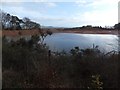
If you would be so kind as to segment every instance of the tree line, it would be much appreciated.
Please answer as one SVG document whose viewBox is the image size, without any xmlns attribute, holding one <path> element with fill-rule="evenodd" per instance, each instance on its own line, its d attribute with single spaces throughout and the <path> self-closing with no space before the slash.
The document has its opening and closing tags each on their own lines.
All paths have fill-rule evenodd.
<svg viewBox="0 0 120 90">
<path fill-rule="evenodd" d="M 0 19 L 0 23 L 2 30 L 21 30 L 26 29 L 27 30 L 36 29 L 40 29 L 40 24 L 31 20 L 27 17 L 25 17 L 22 19 L 21 19 L 16 16 L 8 14 L 10 13 L 3 12 L 1 9 L 0 11 L 0 17 L 1 15 Z"/>
<path fill-rule="evenodd" d="M 115 23 L 114 28 L 120 30 L 120 23 L 116 24 Z"/>
<path fill-rule="evenodd" d="M 36 29 L 40 29 L 41 25 L 40 27 L 40 24 L 31 20 L 27 17 L 25 17 L 22 19 L 18 18 L 17 16 L 11 15 L 10 14 L 5 12 L 1 10 L 0 11 L 0 26 L 2 29 L 3 30 L 23 30 L 23 29 L 27 30 Z M 119 31 L 120 27 L 120 23 L 116 24 L 112 27 L 114 28 L 108 28 L 106 27 L 104 28 L 100 26 L 92 27 L 91 25 L 79 27 L 74 28 L 72 29 L 82 28 L 80 29 L 88 27 L 91 28 L 89 27 L 93 28 L 106 29 L 118 29 Z M 64 29 L 68 29 L 70 28 L 66 28 Z"/>
</svg>

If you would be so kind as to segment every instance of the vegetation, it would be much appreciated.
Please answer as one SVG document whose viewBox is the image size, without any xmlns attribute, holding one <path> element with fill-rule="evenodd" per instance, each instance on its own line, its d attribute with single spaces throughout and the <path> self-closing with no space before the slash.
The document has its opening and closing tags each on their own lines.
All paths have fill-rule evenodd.
<svg viewBox="0 0 120 90">
<path fill-rule="evenodd" d="M 25 28 L 25 30 L 40 29 L 41 28 L 40 24 L 30 20 L 28 17 L 23 17 L 25 18 L 21 19 L 16 16 L 10 15 L 9 13 L 3 12 L 1 9 L 0 11 L 0 17 L 1 15 L 0 20 L 1 25 L 0 28 L 1 26 L 3 30 L 24 30 Z M 79 29 L 94 29 L 109 30 L 120 29 L 120 23 L 119 23 L 117 24 L 116 24 L 112 27 L 108 26 L 110 27 L 106 26 L 104 27 L 98 26 L 94 26 L 90 25 L 79 27 L 68 28 L 64 28 L 64 30 Z"/>
<path fill-rule="evenodd" d="M 44 43 L 44 41 L 47 35 L 52 35 L 51 31 L 47 30 L 46 33 L 41 31 L 41 25 L 37 23 L 30 20 L 29 18 L 25 17 L 22 19 L 20 19 L 16 16 L 11 15 L 7 13 L 1 11 L 0 13 L 2 17 L 0 17 L 0 21 L 2 29 L 5 30 L 21 30 L 25 29 L 27 30 L 38 29 L 39 31 L 40 36 L 36 35 L 31 36 L 31 40 L 25 40 L 27 39 L 21 37 L 19 40 L 15 41 L 11 40 L 12 41 L 8 41 L 4 35 L 2 38 L 2 72 L 3 80 L 2 84 L 3 88 L 84 88 L 90 90 L 101 90 L 107 88 L 118 88 L 118 75 L 119 63 L 118 58 L 120 57 L 120 53 L 113 53 L 109 52 L 106 54 L 102 53 L 98 48 L 98 46 L 94 46 L 93 48 L 83 49 L 81 49 L 78 47 L 71 49 L 69 54 L 64 51 L 60 52 L 52 52 Z M 91 25 L 80 27 L 78 27 L 72 28 L 72 29 L 81 29 L 88 28 L 86 29 L 95 28 L 110 30 L 111 30 L 114 28 L 111 28 L 93 27 Z M 119 29 L 119 24 L 115 24 L 114 29 L 115 29 Z M 22 32 L 20 31 L 19 31 L 18 35 L 22 36 Z M 71 28 L 65 28 L 67 30 L 71 29 Z"/>
<path fill-rule="evenodd" d="M 36 29 L 40 29 L 40 24 L 35 22 L 31 21 L 29 18 L 25 17 L 22 19 L 20 19 L 16 16 L 11 15 L 8 13 L 6 13 L 1 10 L 0 11 L 0 17 L 1 15 L 0 20 L 0 24 L 1 22 L 0 26 L 1 25 L 3 30 L 21 30 L 26 29 L 27 30 Z"/>
<path fill-rule="evenodd" d="M 116 24 L 115 23 L 114 28 L 120 30 L 120 23 Z"/>
<path fill-rule="evenodd" d="M 79 27 L 68 28 L 64 28 L 64 30 L 69 30 L 74 29 L 72 30 L 77 29 L 81 29 L 85 30 L 83 29 L 94 30 L 98 29 L 101 30 L 114 30 L 119 28 L 119 24 L 115 24 L 114 26 L 104 26 L 106 27 L 98 26 L 94 26 L 90 25 Z"/>
<path fill-rule="evenodd" d="M 118 53 L 104 56 L 97 47 L 98 46 L 88 49 L 82 50 L 78 47 L 71 49 L 70 54 L 64 53 L 66 52 L 61 52 L 57 53 L 57 52 L 53 53 L 44 43 L 42 43 L 46 34 L 41 34 L 41 36 L 36 35 L 32 36 L 31 35 L 31 39 L 27 41 L 23 38 L 17 41 L 10 40 L 12 41 L 8 42 L 4 35 L 2 42 L 2 56 L 3 54 L 2 60 L 2 64 L 3 88 L 85 88 L 89 90 L 100 90 L 106 88 L 118 88 L 118 63 L 119 65 L 118 57 L 120 57 L 120 54 L 116 54 Z M 37 42 L 39 41 L 40 43 Z"/>
</svg>

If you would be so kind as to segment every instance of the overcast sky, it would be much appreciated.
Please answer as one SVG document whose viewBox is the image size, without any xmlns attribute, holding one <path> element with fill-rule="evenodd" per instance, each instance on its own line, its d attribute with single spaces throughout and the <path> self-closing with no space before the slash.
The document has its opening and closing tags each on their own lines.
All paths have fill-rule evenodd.
<svg viewBox="0 0 120 90">
<path fill-rule="evenodd" d="M 101 26 L 112 26 L 117 23 L 118 23 L 118 1 L 120 0 L 2 0 L 2 10 L 11 14 L 14 15 L 18 16 L 20 18 L 27 17 L 34 21 L 35 21 L 45 26 L 52 26 L 69 27 L 73 27 L 86 25 Z"/>
</svg>

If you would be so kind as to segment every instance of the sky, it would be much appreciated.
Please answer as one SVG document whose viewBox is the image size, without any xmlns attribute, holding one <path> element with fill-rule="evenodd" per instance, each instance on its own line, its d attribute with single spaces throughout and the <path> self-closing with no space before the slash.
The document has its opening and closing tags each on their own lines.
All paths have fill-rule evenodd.
<svg viewBox="0 0 120 90">
<path fill-rule="evenodd" d="M 43 26 L 47 26 L 64 27 L 79 27 L 85 25 L 100 26 L 104 27 L 105 26 L 114 26 L 117 22 L 118 24 L 118 4 L 119 0 L 1 0 L 1 9 L 5 12 L 12 14 L 10 15 L 15 15 L 22 19 L 23 17 L 27 17 L 31 19 L 31 20 L 39 23 Z"/>
</svg>

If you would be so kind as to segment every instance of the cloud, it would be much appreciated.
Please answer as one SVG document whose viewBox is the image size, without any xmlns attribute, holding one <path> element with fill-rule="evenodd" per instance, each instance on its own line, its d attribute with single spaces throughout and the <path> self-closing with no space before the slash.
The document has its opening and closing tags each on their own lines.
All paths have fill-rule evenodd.
<svg viewBox="0 0 120 90">
<path fill-rule="evenodd" d="M 58 24 L 56 25 L 64 25 L 62 24 L 67 25 L 80 26 L 84 25 L 88 25 L 101 26 L 114 26 L 114 23 L 115 25 L 118 21 L 118 16 L 117 12 L 118 14 L 117 10 L 111 9 L 109 10 L 99 11 L 95 10 L 97 11 L 90 11 L 82 13 L 76 13 L 78 14 L 71 16 L 73 17 L 65 17 L 67 18 L 63 17 L 59 17 L 53 18 L 55 17 L 49 16 L 42 17 L 38 20 L 42 22 L 41 23 L 44 21 L 50 21 L 49 24 L 51 24 L 55 22 Z"/>
<path fill-rule="evenodd" d="M 118 18 L 118 14 L 117 10 L 113 9 L 109 9 L 111 10 L 97 11 L 98 10 L 92 11 L 88 11 L 81 14 L 82 13 L 79 13 L 73 17 L 73 22 L 75 19 L 76 22 L 84 24 L 99 25 L 97 26 L 101 25 L 102 26 L 109 25 L 113 26 L 116 22 L 117 24 Z"/>
<path fill-rule="evenodd" d="M 21 4 L 23 3 L 19 2 L 2 2 L 1 4 L 1 8 L 5 7 L 5 6 L 10 8 L 13 7 L 21 7 Z"/>
<path fill-rule="evenodd" d="M 23 2 L 25 0 L 1 0 L 2 4 L 4 1 L 4 3 L 11 2 Z"/>
<path fill-rule="evenodd" d="M 52 2 L 48 2 L 45 4 L 49 7 L 56 7 L 57 6 L 56 3 Z"/>
<path fill-rule="evenodd" d="M 102 6 L 110 7 L 116 5 L 117 7 L 117 3 L 120 1 L 118 0 L 78 0 L 74 2 L 79 6 L 90 7 L 94 8 L 101 7 L 102 9 Z"/>
<path fill-rule="evenodd" d="M 77 0 L 1 0 L 1 2 L 75 2 Z"/>
<path fill-rule="evenodd" d="M 99 25 L 105 26 L 106 25 L 113 25 L 118 22 L 118 1 L 120 0 L 77 0 L 76 5 L 82 7 L 80 6 L 88 8 L 87 9 L 86 11 L 83 11 L 83 13 L 78 12 L 78 14 L 74 16 L 74 19 L 77 21 L 75 22 L 81 23 L 81 22 L 86 24 Z M 90 10 L 88 10 L 89 7 Z M 79 18 L 82 17 L 81 19 Z"/>
<path fill-rule="evenodd" d="M 59 3 L 53 2 L 47 2 L 47 0 L 30 0 L 33 5 L 25 3 L 27 4 L 27 6 L 23 6 L 23 3 L 27 0 L 22 1 L 23 0 L 20 0 L 21 2 L 16 2 L 19 4 L 7 2 L 8 0 L 5 0 L 7 1 L 3 2 L 4 10 L 9 10 L 8 14 L 9 13 L 15 15 L 22 17 L 20 18 L 26 17 L 30 18 L 30 19 L 40 23 L 41 24 L 55 26 L 53 25 L 58 26 L 63 25 L 67 26 L 71 25 L 72 26 L 80 26 L 89 24 L 94 25 L 99 25 L 103 26 L 108 25 L 113 25 L 118 22 L 118 18 L 117 1 L 119 0 L 81 0 L 73 1 L 76 3 L 72 3 L 79 9 L 80 8 L 76 6 L 88 7 L 84 10 L 86 11 L 82 10 L 84 8 L 81 8 L 78 12 L 76 9 L 75 13 L 72 13 L 66 10 L 68 9 L 64 8 L 66 14 L 63 14 L 63 12 L 59 12 L 62 14 L 60 16 L 58 13 L 54 13 L 54 11 L 48 11 L 50 10 L 59 8 Z M 32 2 L 40 2 L 35 4 L 33 3 Z M 14 0 L 9 0 L 10 1 L 16 1 Z M 69 7 L 72 8 L 72 7 L 73 6 Z M 37 4 L 38 6 L 35 5 Z M 53 9 L 48 9 L 51 8 Z M 68 18 L 67 16 L 68 14 Z M 98 9 L 99 8 L 101 9 Z"/>
<path fill-rule="evenodd" d="M 94 1 L 87 6 L 93 6 L 94 8 L 99 7 L 103 8 L 102 7 L 102 6 L 111 7 L 112 7 L 116 6 L 116 8 L 119 0 L 96 0 Z"/>
<path fill-rule="evenodd" d="M 34 3 L 30 2 L 29 3 L 27 2 L 2 2 L 2 10 L 11 14 L 16 15 L 23 17 L 23 16 L 26 17 L 31 17 L 29 18 L 35 17 L 39 18 L 40 16 L 44 16 L 47 11 L 47 9 L 52 8 L 57 6 L 57 4 L 52 2 L 41 2 L 37 3 L 33 2 Z"/>
<path fill-rule="evenodd" d="M 88 1 L 89 0 L 76 0 L 75 3 L 77 6 L 86 6 L 93 1 L 90 0 Z"/>
<path fill-rule="evenodd" d="M 77 13 L 71 16 L 67 17 L 61 16 L 62 17 L 58 17 L 60 16 L 56 17 L 48 15 L 42 16 L 42 14 L 38 20 L 38 18 L 34 18 L 34 20 L 37 20 L 35 21 L 40 22 L 40 24 L 48 25 L 53 26 L 51 25 L 56 26 L 58 25 L 59 27 L 60 25 L 65 26 L 72 26 L 70 27 L 75 26 L 89 25 L 98 26 L 104 26 L 102 27 L 107 26 L 114 26 L 114 23 L 115 25 L 118 21 L 118 20 L 117 16 L 118 18 L 117 10 L 113 9 L 109 9 L 111 10 L 96 11 L 98 10 L 90 11 L 86 11 L 82 13 Z"/>
</svg>

